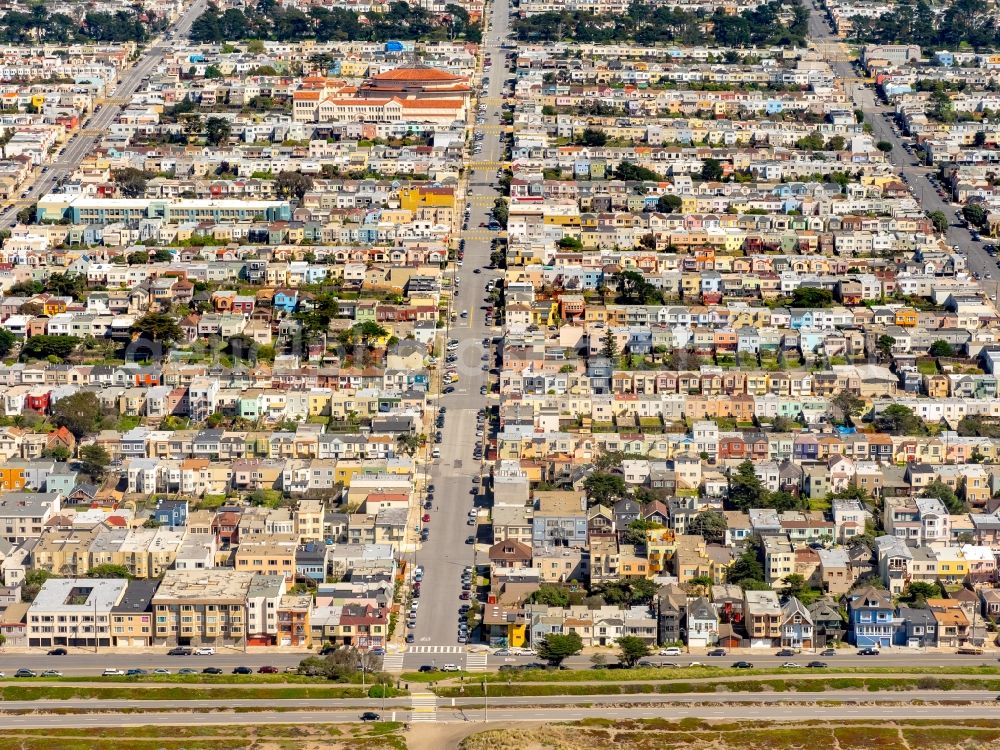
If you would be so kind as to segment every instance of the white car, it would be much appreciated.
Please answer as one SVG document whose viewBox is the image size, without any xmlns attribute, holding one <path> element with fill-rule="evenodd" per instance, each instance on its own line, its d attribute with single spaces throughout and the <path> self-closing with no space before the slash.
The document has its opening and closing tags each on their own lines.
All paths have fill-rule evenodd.
<svg viewBox="0 0 1000 750">
<path fill-rule="evenodd" d="M 441 668 L 441 672 L 457 672 L 461 670 L 458 665 L 450 663 L 447 664 L 444 664 Z"/>
<path fill-rule="evenodd" d="M 192 652 L 196 655 L 206 656 L 210 656 L 215 655 L 216 651 L 213 647 L 198 647 Z"/>
<path fill-rule="evenodd" d="M 122 676 L 125 674 L 123 670 L 114 668 L 107 668 L 102 671 L 102 676 Z"/>
<path fill-rule="evenodd" d="M 801 664 L 793 662 L 786 662 L 782 664 L 782 668 L 801 668 Z"/>
<path fill-rule="evenodd" d="M 679 647 L 666 647 L 668 648 L 661 649 L 657 652 L 659 656 L 676 656 L 681 655 L 682 651 Z"/>
</svg>

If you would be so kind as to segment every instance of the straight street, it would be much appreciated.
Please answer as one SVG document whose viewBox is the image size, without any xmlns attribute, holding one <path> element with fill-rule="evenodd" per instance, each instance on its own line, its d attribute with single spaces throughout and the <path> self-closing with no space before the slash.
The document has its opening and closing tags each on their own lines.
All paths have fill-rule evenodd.
<svg viewBox="0 0 1000 750">
<path fill-rule="evenodd" d="M 987 273 L 1000 275 L 997 262 L 986 253 L 981 243 L 973 240 L 970 231 L 957 223 L 956 211 L 960 209 L 959 204 L 942 199 L 927 178 L 935 172 L 932 168 L 916 163 L 917 159 L 902 147 L 908 141 L 893 130 L 891 123 L 884 115 L 893 111 L 892 106 L 884 106 L 873 91 L 856 78 L 855 70 L 842 52 L 842 42 L 835 36 L 827 19 L 814 0 L 810 6 L 809 37 L 826 57 L 838 79 L 843 82 L 855 108 L 861 109 L 872 128 L 875 141 L 886 141 L 894 146 L 888 155 L 895 172 L 904 177 L 915 198 L 927 214 L 940 210 L 949 219 L 949 226 L 944 236 L 949 245 L 958 247 L 967 260 L 969 272 L 980 274 L 979 285 L 988 296 L 995 300 L 1000 284 L 984 277 Z"/>
<path fill-rule="evenodd" d="M 486 325 L 482 310 L 488 281 L 499 275 L 484 268 L 489 264 L 491 233 L 482 231 L 480 224 L 488 223 L 494 199 L 499 196 L 495 167 L 467 167 L 467 203 L 471 204 L 467 230 L 458 236 L 465 240 L 463 264 L 453 266 L 453 284 L 459 285 L 450 305 L 456 319 L 446 327 L 445 339 L 458 341 L 456 371 L 459 376 L 453 393 L 438 396 L 437 405 L 447 408 L 441 443 L 437 444 L 442 456 L 431 465 L 430 482 L 435 488 L 434 509 L 430 511 L 429 538 L 415 553 L 415 562 L 424 568 L 424 579 L 414 634 L 415 640 L 404 657 L 404 669 L 414 669 L 423 664 L 438 666 L 450 663 L 465 667 L 465 646 L 458 641 L 460 614 L 461 575 L 464 567 L 476 565 L 476 554 L 486 552 L 485 538 L 476 544 L 467 544 L 468 536 L 478 536 L 478 527 L 467 524 L 474 503 L 482 507 L 486 500 L 473 494 L 473 479 L 482 473 L 482 461 L 472 454 L 477 441 L 476 412 L 491 400 L 479 392 L 488 381 L 482 365 L 494 365 L 492 352 L 487 342 L 498 332 Z M 485 50 L 496 50 L 509 25 L 508 0 L 495 0 L 489 8 L 490 19 L 481 53 L 479 70 L 484 70 Z M 499 104 L 489 104 L 485 115 L 486 131 L 482 153 L 468 159 L 479 163 L 500 161 L 504 151 L 496 135 L 501 121 Z M 492 68 L 483 73 L 490 78 L 488 101 L 499 101 L 506 72 L 499 55 Z M 481 87 L 481 80 L 474 80 L 472 86 Z"/>
<path fill-rule="evenodd" d="M 119 84 L 114 90 L 110 100 L 83 122 L 46 173 L 39 175 L 24 197 L 0 211 L 0 228 L 11 227 L 17 223 L 17 213 L 26 206 L 31 205 L 48 192 L 62 179 L 70 175 L 93 150 L 95 145 L 108 130 L 124 107 L 117 101 L 127 101 L 138 88 L 144 78 L 153 72 L 168 50 L 172 49 L 170 36 L 187 36 L 193 22 L 207 8 L 207 0 L 194 0 L 157 42 L 142 53 L 133 66 L 122 73 Z"/>
<path fill-rule="evenodd" d="M 926 705 L 931 701 L 949 701 L 953 696 L 949 691 L 935 694 L 920 693 L 919 703 L 911 703 L 906 695 L 894 696 L 892 704 L 882 704 L 870 699 L 861 705 L 848 702 L 838 705 L 807 703 L 783 706 L 785 696 L 776 695 L 781 701 L 758 700 L 751 704 L 685 705 L 582 705 L 547 707 L 540 704 L 522 708 L 507 707 L 498 699 L 486 707 L 479 703 L 474 708 L 438 707 L 438 723 L 541 722 L 569 721 L 591 718 L 620 719 L 679 719 L 691 717 L 731 721 L 760 720 L 762 704 L 767 704 L 768 721 L 899 720 L 956 719 L 993 719 L 996 713 L 994 702 L 987 696 L 983 702 L 966 705 Z M 150 726 L 308 724 L 360 722 L 360 709 L 327 710 L 236 712 L 225 710 L 197 713 L 183 711 L 152 713 L 101 713 L 73 715 L 49 714 L 8 715 L 0 717 L 0 726 L 7 730 L 20 729 L 65 727 L 68 721 L 76 728 L 93 727 Z M 382 720 L 407 722 L 411 720 L 411 711 L 390 706 L 383 711 Z M 581 699 L 576 704 L 587 703 L 590 699 Z"/>
</svg>

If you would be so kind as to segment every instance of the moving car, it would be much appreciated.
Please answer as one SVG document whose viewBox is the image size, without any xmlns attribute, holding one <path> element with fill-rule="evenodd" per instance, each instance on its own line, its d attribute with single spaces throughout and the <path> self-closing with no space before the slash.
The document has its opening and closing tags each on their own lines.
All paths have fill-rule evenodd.
<svg viewBox="0 0 1000 750">
<path fill-rule="evenodd" d="M 198 647 L 192 652 L 196 655 L 215 655 L 215 649 L 212 647 Z"/>
<path fill-rule="evenodd" d="M 218 667 L 207 667 L 202 670 L 203 675 L 204 674 L 219 675 L 223 674 L 223 670 Z"/>
<path fill-rule="evenodd" d="M 265 665 L 258 668 L 258 673 L 263 674 L 277 674 L 280 670 L 276 666 L 270 665 Z"/>
<path fill-rule="evenodd" d="M 880 652 L 878 648 L 872 647 L 865 647 L 867 648 L 860 649 L 857 653 L 858 655 L 867 656 L 878 656 Z"/>
<path fill-rule="evenodd" d="M 361 721 L 365 722 L 374 721 L 379 721 L 382 719 L 378 713 L 371 711 L 367 711 L 362 713 L 360 717 Z"/>
<path fill-rule="evenodd" d="M 712 657 L 723 657 L 727 655 L 726 649 L 716 648 L 718 649 L 713 649 L 707 652 L 707 656 Z"/>
<path fill-rule="evenodd" d="M 233 669 L 232 673 L 235 674 L 246 675 L 253 674 L 253 668 L 246 666 L 238 666 Z"/>
<path fill-rule="evenodd" d="M 53 656 L 62 656 L 67 655 L 68 652 L 66 648 L 58 647 L 59 648 L 54 648 L 48 651 L 46 655 Z"/>
<path fill-rule="evenodd" d="M 753 664 L 749 662 L 745 661 L 737 661 L 731 666 L 735 669 L 749 669 L 753 668 Z"/>
<path fill-rule="evenodd" d="M 126 673 L 123 670 L 115 668 L 107 668 L 102 671 L 102 676 L 122 676 Z"/>
</svg>

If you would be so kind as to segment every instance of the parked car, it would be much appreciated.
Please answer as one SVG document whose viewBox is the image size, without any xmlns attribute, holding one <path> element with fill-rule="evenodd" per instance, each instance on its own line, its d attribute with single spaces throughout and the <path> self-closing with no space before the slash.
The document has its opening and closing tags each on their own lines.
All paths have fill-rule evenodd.
<svg viewBox="0 0 1000 750">
<path fill-rule="evenodd" d="M 125 676 L 139 676 L 148 674 L 147 670 L 140 668 L 131 668 L 125 671 Z"/>
<path fill-rule="evenodd" d="M 196 655 L 215 655 L 216 651 L 213 647 L 198 647 L 192 652 Z"/>
<path fill-rule="evenodd" d="M 188 647 L 176 647 L 168 650 L 167 655 L 176 656 L 186 656 L 191 655 L 194 653 L 192 648 Z"/>
<path fill-rule="evenodd" d="M 837 650 L 832 648 L 828 648 L 820 652 L 820 656 L 837 656 Z"/>
<path fill-rule="evenodd" d="M 380 714 L 376 712 L 370 711 L 366 711 L 361 714 L 360 719 L 364 722 L 377 721 L 381 720 Z"/>
<path fill-rule="evenodd" d="M 253 668 L 246 666 L 237 666 L 232 670 L 232 674 L 247 675 L 253 674 Z"/>
<path fill-rule="evenodd" d="M 880 652 L 878 648 L 871 647 L 867 647 L 857 651 L 858 655 L 867 656 L 878 656 Z"/>
<path fill-rule="evenodd" d="M 280 670 L 276 666 L 270 665 L 264 665 L 258 668 L 258 673 L 263 674 L 277 674 Z"/>
<path fill-rule="evenodd" d="M 207 667 L 202 670 L 202 674 L 219 675 L 223 674 L 223 670 L 218 667 Z"/>
<path fill-rule="evenodd" d="M 708 651 L 706 656 L 713 657 L 723 657 L 727 655 L 726 650 L 721 648 L 717 648 Z"/>
<path fill-rule="evenodd" d="M 14 677 L 18 678 L 37 677 L 36 673 L 32 670 L 25 668 L 20 668 L 15 672 Z"/>
<path fill-rule="evenodd" d="M 102 676 L 122 676 L 126 673 L 123 670 L 115 668 L 107 668 L 102 671 Z"/>
<path fill-rule="evenodd" d="M 749 669 L 753 668 L 753 664 L 749 662 L 745 661 L 737 661 L 731 666 L 735 669 Z"/>
<path fill-rule="evenodd" d="M 792 649 L 785 648 L 780 650 L 776 653 L 776 656 L 783 657 L 787 657 L 796 655 L 796 651 Z"/>
<path fill-rule="evenodd" d="M 59 648 L 54 648 L 48 651 L 46 655 L 53 656 L 62 656 L 67 655 L 68 652 L 66 648 L 58 647 Z"/>
</svg>

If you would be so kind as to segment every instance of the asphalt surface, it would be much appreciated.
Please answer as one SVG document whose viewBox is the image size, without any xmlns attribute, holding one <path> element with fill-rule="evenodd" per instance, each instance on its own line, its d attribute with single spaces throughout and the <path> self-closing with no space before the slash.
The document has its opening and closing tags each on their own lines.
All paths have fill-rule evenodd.
<svg viewBox="0 0 1000 750">
<path fill-rule="evenodd" d="M 498 197 L 496 167 L 467 168 L 467 200 L 471 204 L 467 230 L 457 235 L 465 239 L 463 267 L 451 266 L 460 288 L 451 301 L 455 319 L 446 329 L 445 340 L 458 340 L 455 392 L 438 396 L 437 405 L 447 408 L 439 458 L 431 462 L 429 482 L 435 486 L 434 509 L 430 511 L 429 538 L 415 553 L 415 563 L 423 566 L 424 575 L 413 641 L 404 657 L 404 669 L 415 669 L 421 665 L 441 666 L 450 663 L 465 667 L 465 646 L 458 641 L 458 630 L 462 569 L 485 561 L 487 546 L 483 527 L 468 525 L 469 511 L 476 505 L 485 519 L 489 502 L 485 496 L 472 494 L 472 479 L 485 471 L 483 460 L 474 458 L 473 449 L 479 439 L 476 435 L 476 412 L 494 398 L 480 394 L 480 388 L 489 382 L 482 365 L 496 366 L 496 350 L 484 341 L 500 334 L 500 329 L 487 326 L 483 310 L 488 280 L 500 278 L 498 272 L 486 269 L 490 258 L 490 234 L 479 227 L 489 221 L 493 200 Z M 490 23 L 485 39 L 487 49 L 492 49 L 493 67 L 484 73 L 490 78 L 482 153 L 466 155 L 471 163 L 500 161 L 504 152 L 496 131 L 500 124 L 499 98 L 506 77 L 497 45 L 509 26 L 508 0 L 496 0 L 491 7 Z M 477 544 L 466 543 L 469 536 L 476 536 Z M 479 89 L 482 80 L 478 75 L 473 84 Z"/>
<path fill-rule="evenodd" d="M 147 669 L 166 668 L 173 672 L 186 667 L 201 670 L 207 667 L 219 667 L 229 672 L 236 666 L 248 666 L 256 669 L 260 666 L 269 665 L 281 668 L 295 666 L 311 652 L 297 652 L 265 653 L 251 651 L 245 654 L 235 650 L 220 651 L 214 656 L 168 656 L 164 652 L 122 653 L 103 651 L 99 654 L 73 651 L 66 656 L 47 656 L 44 651 L 28 654 L 0 653 L 0 669 L 9 679 L 18 668 L 27 668 L 39 672 L 52 669 L 60 671 L 66 676 L 99 674 L 106 668 L 128 669 L 133 668 Z"/>
<path fill-rule="evenodd" d="M 644 705 L 583 705 L 591 699 L 576 701 L 582 705 L 546 707 L 543 701 L 533 701 L 534 705 L 521 707 L 505 705 L 500 699 L 472 708 L 438 706 L 437 723 L 531 722 L 563 721 L 590 718 L 623 719 L 649 718 L 678 719 L 693 716 L 703 719 L 736 720 L 761 720 L 762 704 L 767 704 L 766 717 L 768 721 L 798 721 L 936 719 L 951 721 L 966 719 L 995 719 L 996 709 L 989 695 L 982 703 L 967 705 L 930 705 L 910 703 L 905 696 L 898 696 L 892 705 L 884 705 L 868 696 L 865 704 L 821 705 L 810 704 L 782 705 L 786 696 L 774 696 L 779 700 L 759 699 L 749 706 L 727 701 L 727 705 L 662 705 L 651 703 Z M 7 730 L 34 728 L 63 728 L 70 723 L 74 728 L 132 726 L 249 725 L 358 722 L 361 718 L 359 709 L 328 710 L 236 712 L 224 710 L 203 713 L 175 712 L 118 714 L 114 713 L 73 715 L 35 714 L 0 716 L 0 726 Z M 406 709 L 389 706 L 380 712 L 383 720 L 408 722 L 412 716 Z M 949 692 L 922 693 L 917 697 L 922 701 L 950 701 L 954 695 Z"/>
<path fill-rule="evenodd" d="M 13 226 L 17 221 L 17 214 L 24 206 L 24 201 L 32 202 L 51 191 L 58 181 L 72 174 L 85 157 L 93 151 L 95 145 L 119 115 L 124 106 L 109 101 L 87 119 L 65 147 L 54 163 L 48 165 L 48 171 L 39 175 L 28 191 L 26 196 L 0 212 L 0 228 Z M 140 55 L 132 67 L 123 72 L 120 78 L 121 83 L 113 91 L 110 98 L 128 98 L 136 91 L 144 77 L 152 73 L 168 51 L 172 49 L 169 36 L 186 36 L 193 22 L 206 8 L 208 0 L 194 0 L 167 31 Z"/>
<path fill-rule="evenodd" d="M 839 42 L 824 14 L 814 3 L 810 8 L 809 37 L 821 50 L 829 55 L 830 63 L 837 77 L 844 82 L 845 90 L 850 94 L 855 108 L 861 109 L 872 126 L 874 140 L 889 142 L 894 146 L 888 157 L 896 172 L 904 177 L 918 203 L 928 213 L 942 211 L 951 223 L 944 236 L 950 246 L 958 246 L 959 250 L 967 259 L 969 271 L 980 275 L 979 286 L 995 301 L 1000 285 L 1000 269 L 997 261 L 986 253 L 981 242 L 973 240 L 970 231 L 957 222 L 956 211 L 960 210 L 960 205 L 940 196 L 928 178 L 935 173 L 935 169 L 916 163 L 918 159 L 903 148 L 904 143 L 914 144 L 913 140 L 903 136 L 893 129 L 892 121 L 883 116 L 893 111 L 892 107 L 881 102 L 873 90 L 855 78 L 855 71 L 850 63 L 831 54 Z M 988 273 L 995 278 L 985 278 Z"/>
</svg>

